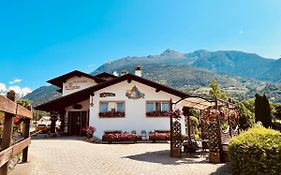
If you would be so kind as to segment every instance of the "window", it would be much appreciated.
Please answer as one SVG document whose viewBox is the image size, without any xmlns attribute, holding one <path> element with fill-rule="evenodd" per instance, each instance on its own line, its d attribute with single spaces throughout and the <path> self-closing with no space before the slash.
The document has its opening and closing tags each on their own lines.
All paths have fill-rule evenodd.
<svg viewBox="0 0 281 175">
<path fill-rule="evenodd" d="M 154 110 L 154 103 L 152 102 L 147 102 L 146 108 L 147 112 L 153 112 Z"/>
<path fill-rule="evenodd" d="M 124 117 L 125 115 L 125 106 L 124 102 L 115 102 L 109 101 L 111 102 L 100 102 L 100 109 L 99 116 L 102 118 L 119 117 Z"/>
<path fill-rule="evenodd" d="M 163 102 L 162 105 L 162 111 L 167 112 L 169 111 L 169 103 L 167 102 Z"/>
<path fill-rule="evenodd" d="M 100 105 L 100 112 L 108 112 L 108 102 L 101 102 Z"/>
<path fill-rule="evenodd" d="M 153 102 L 147 102 L 146 105 L 146 116 L 149 117 L 155 117 L 164 116 L 168 116 L 169 109 L 170 105 L 169 102 L 161 101 L 157 101 Z"/>
<path fill-rule="evenodd" d="M 124 102 L 118 102 L 117 105 L 117 112 L 124 112 Z"/>
<path fill-rule="evenodd" d="M 161 102 L 156 102 L 155 105 L 155 111 L 160 112 L 161 112 Z"/>
</svg>

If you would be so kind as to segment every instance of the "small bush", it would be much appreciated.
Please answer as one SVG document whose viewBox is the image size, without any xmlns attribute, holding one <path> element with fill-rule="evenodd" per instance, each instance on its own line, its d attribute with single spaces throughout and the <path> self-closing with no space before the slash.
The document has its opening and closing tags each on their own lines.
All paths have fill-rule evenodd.
<svg viewBox="0 0 281 175">
<path fill-rule="evenodd" d="M 281 133 L 277 131 L 271 129 L 267 129 L 259 126 L 260 127 L 255 127 L 241 133 L 239 136 L 232 138 L 228 146 L 229 152 L 229 156 L 230 164 L 232 168 L 234 174 L 247 175 L 281 175 Z"/>
</svg>

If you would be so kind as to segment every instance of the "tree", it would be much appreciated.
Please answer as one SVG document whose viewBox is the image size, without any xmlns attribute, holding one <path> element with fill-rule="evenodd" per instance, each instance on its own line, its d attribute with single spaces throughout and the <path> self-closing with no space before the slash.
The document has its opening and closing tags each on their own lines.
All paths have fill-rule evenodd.
<svg viewBox="0 0 281 175">
<path fill-rule="evenodd" d="M 245 107 L 248 108 L 253 114 L 255 111 L 255 100 L 253 99 L 247 99 L 249 100 L 245 100 L 242 102 Z"/>
<path fill-rule="evenodd" d="M 239 113 L 239 124 L 242 129 L 245 130 L 253 126 L 255 123 L 254 113 L 250 111 L 252 110 L 248 108 L 244 105 L 244 104 L 236 100 L 232 99 L 230 99 L 230 102 L 236 105 L 237 109 Z"/>
<path fill-rule="evenodd" d="M 253 111 L 252 113 L 251 110 L 244 106 L 244 104 L 238 101 L 233 99 L 229 99 L 229 101 L 237 106 L 237 109 L 239 113 L 239 124 L 242 129 L 246 129 L 252 127 L 255 122 L 254 117 Z M 211 97 L 215 98 L 216 99 L 222 99 L 227 100 L 228 98 L 226 94 L 222 91 L 219 85 L 216 80 L 212 80 L 210 85 L 211 89 L 209 93 Z"/>
<path fill-rule="evenodd" d="M 276 104 L 275 106 L 275 110 L 274 114 L 275 118 L 281 120 L 281 104 Z"/>
<path fill-rule="evenodd" d="M 256 97 L 255 102 L 255 116 L 256 122 L 258 121 L 262 122 L 263 125 L 267 128 L 271 126 L 272 124 L 272 117 L 270 104 L 266 96 L 264 95 L 262 96 L 258 94 L 256 94 L 255 97 Z"/>
<path fill-rule="evenodd" d="M 18 104 L 26 108 L 31 109 L 31 105 L 32 105 L 30 100 L 26 99 L 18 99 L 16 100 Z"/>
<path fill-rule="evenodd" d="M 216 80 L 212 80 L 210 85 L 211 89 L 209 93 L 212 98 L 217 99 L 227 99 L 227 96 L 225 94 L 221 89 L 219 85 Z"/>
</svg>

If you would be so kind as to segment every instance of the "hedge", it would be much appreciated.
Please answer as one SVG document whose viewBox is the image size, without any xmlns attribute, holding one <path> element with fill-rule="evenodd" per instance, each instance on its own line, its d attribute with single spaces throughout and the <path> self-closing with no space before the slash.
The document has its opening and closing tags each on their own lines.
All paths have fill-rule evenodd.
<svg viewBox="0 0 281 175">
<path fill-rule="evenodd" d="M 247 175 L 281 175 L 281 133 L 277 131 L 258 126 L 241 133 L 240 135 L 231 139 L 227 149 L 229 150 L 228 154 L 231 167 L 234 174 Z"/>
</svg>

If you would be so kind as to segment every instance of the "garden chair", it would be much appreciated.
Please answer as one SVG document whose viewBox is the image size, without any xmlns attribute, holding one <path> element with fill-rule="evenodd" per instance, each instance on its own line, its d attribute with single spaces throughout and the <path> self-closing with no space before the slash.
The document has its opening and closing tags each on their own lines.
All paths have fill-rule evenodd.
<svg viewBox="0 0 281 175">
<path fill-rule="evenodd" d="M 142 140 L 147 140 L 147 137 L 146 130 L 142 130 L 141 133 Z"/>
</svg>

